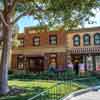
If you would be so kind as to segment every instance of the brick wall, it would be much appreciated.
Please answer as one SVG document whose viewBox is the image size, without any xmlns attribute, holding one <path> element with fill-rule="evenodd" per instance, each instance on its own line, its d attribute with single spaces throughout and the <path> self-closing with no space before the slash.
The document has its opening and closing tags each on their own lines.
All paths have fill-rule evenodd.
<svg viewBox="0 0 100 100">
<path fill-rule="evenodd" d="M 30 34 L 30 30 L 27 29 L 25 32 L 24 37 L 24 48 L 29 48 L 33 47 L 31 48 L 35 47 L 33 45 L 33 41 L 32 41 L 34 36 L 39 36 L 40 38 L 40 47 L 51 47 L 53 46 L 49 45 L 49 35 L 54 35 L 52 34 L 57 35 L 57 45 L 55 46 L 65 46 L 66 37 L 65 33 L 61 31 L 57 31 L 56 33 L 56 31 L 48 32 L 49 31 L 39 32 L 39 33 L 34 31 L 34 29 L 32 34 L 32 29 Z M 35 33 L 34 34 L 34 32 L 35 32 Z"/>
</svg>

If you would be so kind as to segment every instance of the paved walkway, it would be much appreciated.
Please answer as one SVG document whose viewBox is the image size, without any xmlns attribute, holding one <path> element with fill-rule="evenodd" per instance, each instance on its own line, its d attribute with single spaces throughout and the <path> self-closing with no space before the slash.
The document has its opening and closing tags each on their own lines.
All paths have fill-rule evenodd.
<svg viewBox="0 0 100 100">
<path fill-rule="evenodd" d="M 72 98 L 71 100 L 100 100 L 100 91 L 90 91 L 92 92 L 85 93 L 78 96 Z"/>
</svg>

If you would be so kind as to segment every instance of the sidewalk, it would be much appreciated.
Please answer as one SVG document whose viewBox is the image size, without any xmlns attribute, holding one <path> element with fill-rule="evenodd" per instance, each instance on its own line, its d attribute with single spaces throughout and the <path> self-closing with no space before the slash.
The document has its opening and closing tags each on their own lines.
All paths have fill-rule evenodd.
<svg viewBox="0 0 100 100">
<path fill-rule="evenodd" d="M 78 96 L 76 96 L 69 100 L 100 100 L 100 91 L 91 91 L 86 93 L 85 93 Z"/>
</svg>

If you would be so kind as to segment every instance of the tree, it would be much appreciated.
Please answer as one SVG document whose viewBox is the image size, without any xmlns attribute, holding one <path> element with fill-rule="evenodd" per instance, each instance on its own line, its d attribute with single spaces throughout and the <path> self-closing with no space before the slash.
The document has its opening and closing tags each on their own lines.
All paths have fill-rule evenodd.
<svg viewBox="0 0 100 100">
<path fill-rule="evenodd" d="M 0 71 L 0 94 L 4 94 L 8 92 L 9 91 L 8 84 L 8 74 L 9 58 L 10 50 L 12 46 L 12 37 L 13 33 L 12 28 L 15 23 L 22 17 L 26 15 L 31 15 L 36 19 L 40 20 L 41 23 L 46 24 L 50 26 L 52 26 L 56 24 L 60 24 L 60 22 L 63 26 L 64 27 L 74 27 L 81 23 L 84 20 L 88 20 L 90 16 L 94 16 L 94 15 L 91 10 L 97 6 L 97 4 L 95 0 L 83 0 L 85 1 L 80 0 L 76 1 L 78 0 L 0 0 L 0 18 L 2 26 L 3 49 L 1 62 Z"/>
</svg>

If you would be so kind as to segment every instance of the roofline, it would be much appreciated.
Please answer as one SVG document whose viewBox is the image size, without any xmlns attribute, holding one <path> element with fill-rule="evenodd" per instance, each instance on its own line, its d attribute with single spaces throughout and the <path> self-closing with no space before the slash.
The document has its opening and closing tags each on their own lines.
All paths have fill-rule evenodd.
<svg viewBox="0 0 100 100">
<path fill-rule="evenodd" d="M 100 29 L 99 25 L 98 27 L 94 27 L 84 28 L 80 28 L 69 30 L 67 31 L 63 30 L 64 33 L 69 33 L 80 32 L 93 31 L 100 30 Z M 30 30 L 36 30 L 37 32 L 38 28 L 39 27 L 30 26 L 32 27 L 25 27 L 24 30 L 24 34 L 27 29 Z M 44 27 L 40 28 L 41 29 L 42 29 L 47 32 L 59 32 L 61 30 L 52 30 L 48 31 L 47 28 L 47 27 L 42 28 Z"/>
<path fill-rule="evenodd" d="M 66 30 L 67 33 L 70 32 L 68 33 L 72 32 L 72 33 L 76 32 L 80 32 L 93 31 L 100 30 L 100 27 L 88 27 L 90 28 L 86 28 L 74 29 L 67 31 Z"/>
</svg>

